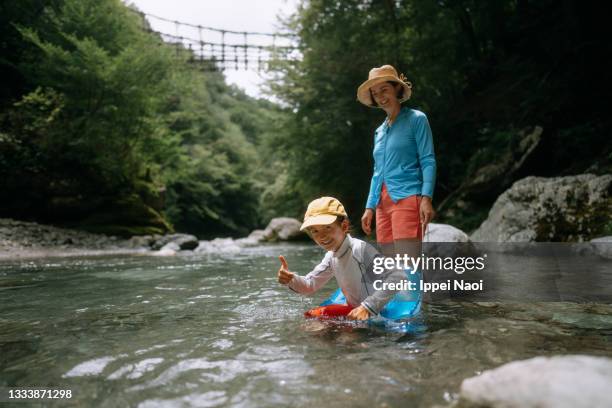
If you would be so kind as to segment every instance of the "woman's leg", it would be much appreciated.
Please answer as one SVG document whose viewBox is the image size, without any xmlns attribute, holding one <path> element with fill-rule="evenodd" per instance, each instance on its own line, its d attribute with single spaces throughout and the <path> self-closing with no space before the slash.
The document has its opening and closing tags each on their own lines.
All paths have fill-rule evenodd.
<svg viewBox="0 0 612 408">
<path fill-rule="evenodd" d="M 394 204 L 389 196 L 385 186 L 383 184 L 380 201 L 376 209 L 376 220 L 375 218 L 376 226 L 376 235 L 377 243 L 382 254 L 386 257 L 391 257 L 395 256 L 395 248 L 393 236 L 392 222 L 392 218 L 390 210 Z"/>
<path fill-rule="evenodd" d="M 402 259 L 409 258 L 416 259 L 420 257 L 422 253 L 422 232 L 421 228 L 419 207 L 420 203 L 420 197 L 415 196 L 411 196 L 397 202 L 392 213 L 392 226 L 394 234 L 394 247 L 395 255 L 399 255 Z M 411 269 L 405 271 L 410 281 L 415 283 L 419 288 L 422 275 L 420 268 L 415 271 Z M 418 300 L 420 292 L 415 290 L 414 296 L 409 296 L 414 300 Z M 414 265 L 410 260 L 407 265 Z"/>
<path fill-rule="evenodd" d="M 407 238 L 394 240 L 393 244 L 393 248 L 394 252 L 402 257 L 406 255 L 413 258 L 417 258 L 421 256 L 422 247 L 422 243 L 420 237 L 416 238 Z"/>
<path fill-rule="evenodd" d="M 398 201 L 394 206 L 391 212 L 391 219 L 393 234 L 394 249 L 396 253 L 403 257 L 405 255 L 416 258 L 421 255 L 421 245 L 422 229 L 419 210 L 420 202 L 420 197 L 416 196 L 411 196 Z"/>
</svg>

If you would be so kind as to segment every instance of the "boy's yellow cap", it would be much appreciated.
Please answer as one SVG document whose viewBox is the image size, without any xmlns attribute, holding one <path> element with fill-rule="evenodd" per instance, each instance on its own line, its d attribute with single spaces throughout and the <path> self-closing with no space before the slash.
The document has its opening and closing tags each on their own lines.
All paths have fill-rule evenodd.
<svg viewBox="0 0 612 408">
<path fill-rule="evenodd" d="M 333 223 L 337 218 L 337 216 L 342 216 L 347 217 L 347 214 L 342 204 L 336 199 L 332 197 L 321 197 L 311 202 L 308 207 L 304 217 L 304 221 L 300 229 L 301 230 L 313 225 L 327 225 Z"/>
</svg>

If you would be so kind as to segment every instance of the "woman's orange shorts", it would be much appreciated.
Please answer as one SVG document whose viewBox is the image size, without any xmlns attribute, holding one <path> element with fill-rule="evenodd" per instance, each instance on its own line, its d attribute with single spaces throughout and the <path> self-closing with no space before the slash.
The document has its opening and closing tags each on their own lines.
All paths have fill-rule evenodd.
<svg viewBox="0 0 612 408">
<path fill-rule="evenodd" d="M 394 203 L 389 195 L 385 184 L 383 182 L 380 201 L 376 208 L 376 226 L 377 242 L 382 244 L 391 243 L 395 240 L 420 238 L 422 234 L 420 219 L 420 210 L 421 197 L 417 195 L 413 195 L 400 200 Z"/>
</svg>

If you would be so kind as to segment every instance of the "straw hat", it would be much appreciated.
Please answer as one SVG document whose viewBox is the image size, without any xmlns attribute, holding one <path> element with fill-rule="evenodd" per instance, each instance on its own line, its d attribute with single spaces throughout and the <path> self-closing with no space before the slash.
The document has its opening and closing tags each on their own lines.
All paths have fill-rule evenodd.
<svg viewBox="0 0 612 408">
<path fill-rule="evenodd" d="M 370 70 L 368 80 L 360 85 L 357 92 L 357 99 L 363 104 L 370 107 L 378 107 L 371 98 L 370 88 L 375 85 L 389 81 L 401 84 L 404 89 L 403 91 L 403 95 L 399 101 L 401 103 L 409 99 L 411 96 L 412 82 L 407 81 L 406 77 L 402 74 L 399 75 L 394 67 L 390 65 L 382 65 L 384 66 L 374 68 Z"/>
<path fill-rule="evenodd" d="M 313 225 L 327 225 L 332 223 L 336 220 L 338 216 L 347 217 L 347 214 L 342 204 L 336 199 L 332 197 L 321 197 L 311 202 L 308 207 L 304 217 L 304 221 L 300 229 L 301 230 Z"/>
</svg>

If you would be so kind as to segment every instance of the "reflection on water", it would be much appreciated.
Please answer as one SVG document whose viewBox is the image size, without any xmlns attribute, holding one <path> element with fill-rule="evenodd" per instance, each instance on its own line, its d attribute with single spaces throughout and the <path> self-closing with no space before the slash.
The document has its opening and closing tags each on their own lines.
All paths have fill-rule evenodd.
<svg viewBox="0 0 612 408">
<path fill-rule="evenodd" d="M 330 324 L 303 320 L 302 313 L 328 296 L 336 288 L 333 280 L 322 293 L 305 299 L 277 284 L 275 275 L 278 268 L 277 255 L 283 252 L 292 268 L 304 274 L 322 255 L 310 245 L 276 245 L 253 248 L 239 254 L 156 258 L 140 256 L 81 258 L 10 262 L 0 263 L 0 386 L 28 386 L 72 388 L 73 400 L 51 402 L 50 406 L 173 406 L 327 406 L 429 406 L 452 401 L 462 379 L 509 361 L 541 355 L 577 353 L 609 356 L 612 328 L 611 307 L 603 304 L 547 303 L 474 303 L 446 300 L 427 305 L 408 334 L 395 334 L 351 324 Z"/>
</svg>

